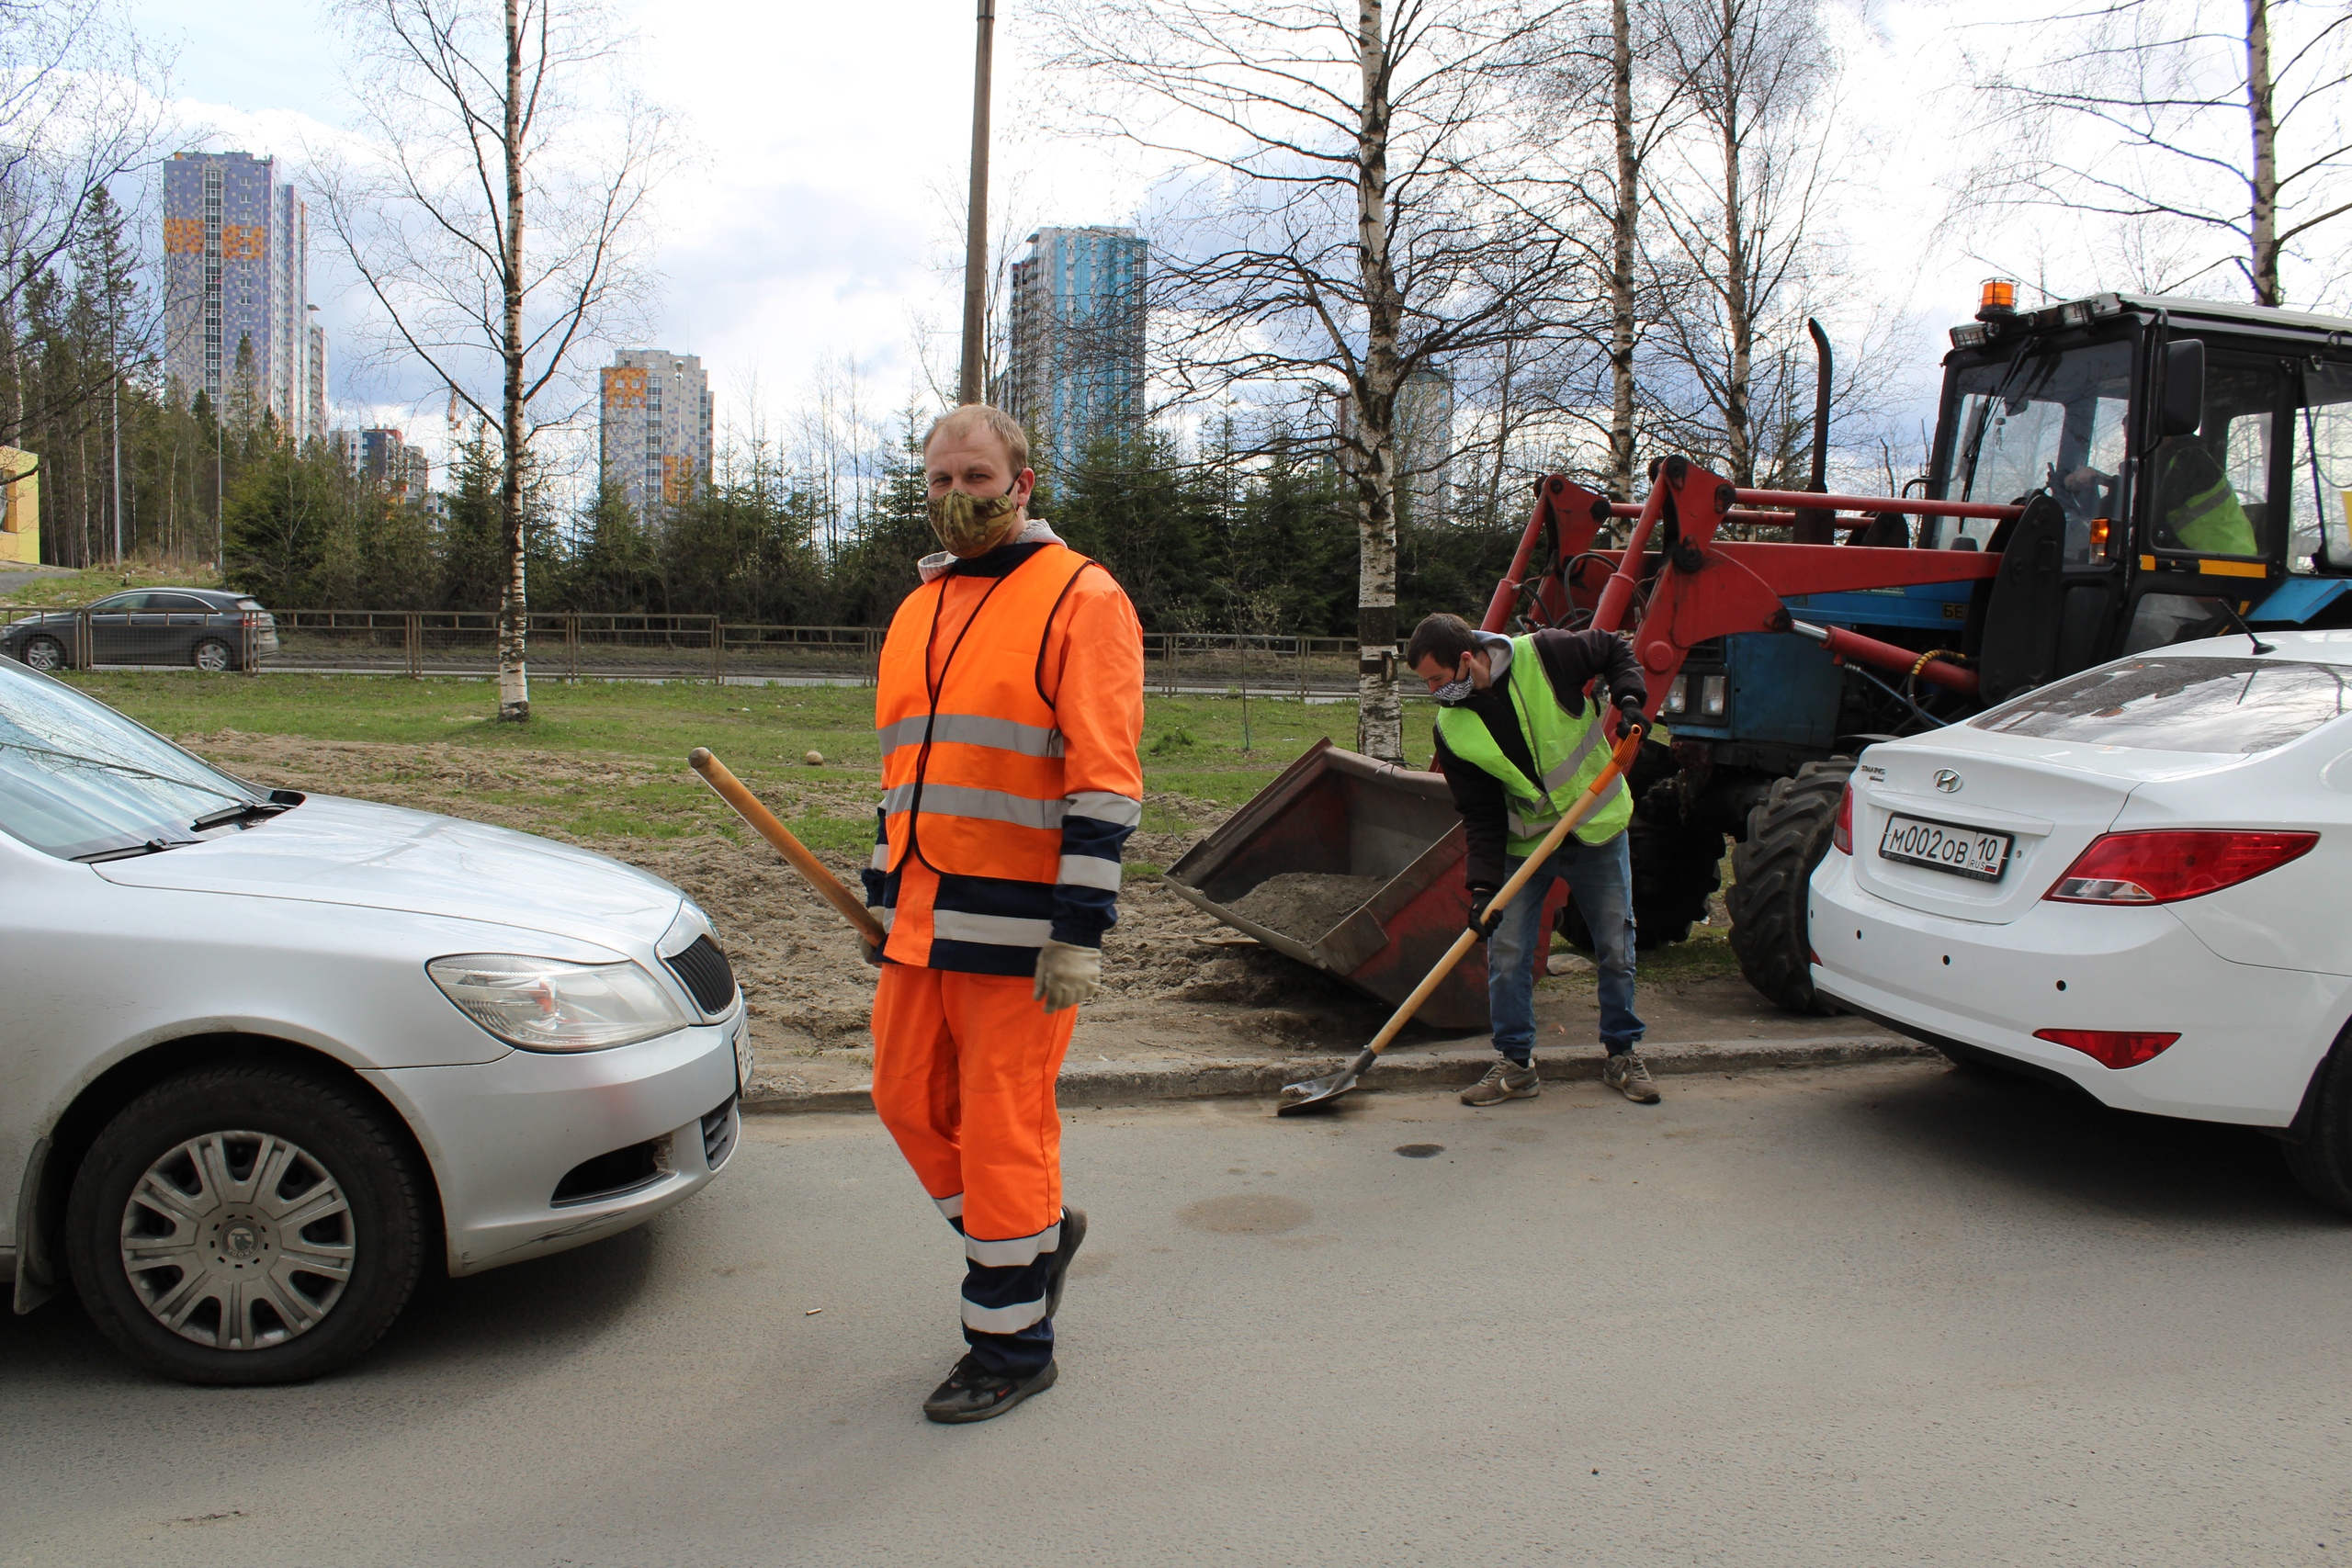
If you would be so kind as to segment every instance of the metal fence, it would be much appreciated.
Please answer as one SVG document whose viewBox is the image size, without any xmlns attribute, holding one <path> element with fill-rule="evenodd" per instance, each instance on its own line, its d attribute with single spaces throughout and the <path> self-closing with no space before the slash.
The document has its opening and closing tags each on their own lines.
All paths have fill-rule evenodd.
<svg viewBox="0 0 2352 1568">
<path fill-rule="evenodd" d="M 278 609 L 263 615 L 213 617 L 232 629 L 224 635 L 163 624 L 186 617 L 104 615 L 0 605 L 0 619 L 11 626 L 38 615 L 40 634 L 60 645 L 62 661 L 74 667 L 204 665 L 193 656 L 198 638 L 226 636 L 233 669 L 486 677 L 498 669 L 497 616 L 493 612 Z M 713 615 L 540 613 L 528 616 L 527 658 L 538 677 L 869 685 L 875 682 L 884 627 L 735 624 Z M 1148 631 L 1143 635 L 1147 684 L 1161 694 L 1248 692 L 1270 695 L 1338 696 L 1355 693 L 1357 646 L 1353 638 Z M 123 620 L 159 623 L 153 629 L 113 626 Z"/>
</svg>

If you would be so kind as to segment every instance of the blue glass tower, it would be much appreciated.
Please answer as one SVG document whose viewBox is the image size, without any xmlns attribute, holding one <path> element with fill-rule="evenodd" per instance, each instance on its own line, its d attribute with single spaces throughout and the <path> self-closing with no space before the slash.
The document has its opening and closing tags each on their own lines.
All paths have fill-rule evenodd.
<svg viewBox="0 0 2352 1568">
<path fill-rule="evenodd" d="M 1045 463 L 1070 461 L 1091 441 L 1104 434 L 1128 434 L 1140 431 L 1145 414 L 1144 360 L 1148 244 L 1132 228 L 1042 228 L 1027 238 L 1031 251 L 1012 266 L 1012 315 L 1007 408 L 1035 434 Z"/>
</svg>

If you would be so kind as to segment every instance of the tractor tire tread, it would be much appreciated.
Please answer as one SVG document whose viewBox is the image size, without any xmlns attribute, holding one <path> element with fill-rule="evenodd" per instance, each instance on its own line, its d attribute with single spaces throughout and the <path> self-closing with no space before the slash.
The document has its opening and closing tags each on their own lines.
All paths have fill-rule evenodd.
<svg viewBox="0 0 2352 1568">
<path fill-rule="evenodd" d="M 1811 979 L 1807 908 L 1810 876 L 1827 848 L 1836 812 L 1855 764 L 1849 757 L 1805 762 L 1794 776 L 1775 781 L 1767 798 L 1751 811 L 1747 837 L 1734 850 L 1734 883 L 1725 898 L 1732 922 L 1729 942 L 1747 978 L 1765 998 L 1792 1013 L 1823 1015 L 1836 1010 L 1817 995 Z"/>
</svg>

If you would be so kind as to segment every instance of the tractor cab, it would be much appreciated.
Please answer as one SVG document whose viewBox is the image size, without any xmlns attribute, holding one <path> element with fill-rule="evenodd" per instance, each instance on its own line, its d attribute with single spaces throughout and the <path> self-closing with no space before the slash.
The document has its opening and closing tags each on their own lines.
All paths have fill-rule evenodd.
<svg viewBox="0 0 2352 1568">
<path fill-rule="evenodd" d="M 2022 504 L 2013 521 L 1932 517 L 1922 525 L 1921 546 L 2001 552 L 2005 567 L 1972 606 L 1970 638 L 1992 701 L 2114 657 L 2231 629 L 2233 615 L 2273 626 L 2336 625 L 2352 610 L 2352 321 L 2194 299 L 2106 294 L 2021 313 L 1990 300 L 1976 321 L 1953 330 L 1926 493 L 1933 497 Z"/>
</svg>

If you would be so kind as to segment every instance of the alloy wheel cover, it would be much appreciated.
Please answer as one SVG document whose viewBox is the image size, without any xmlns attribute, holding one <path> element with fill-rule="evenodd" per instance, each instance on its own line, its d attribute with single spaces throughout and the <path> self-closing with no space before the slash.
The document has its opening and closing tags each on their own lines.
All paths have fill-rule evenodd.
<svg viewBox="0 0 2352 1568">
<path fill-rule="evenodd" d="M 134 1186 L 121 1219 L 120 1254 L 129 1281 L 151 1316 L 180 1337 L 208 1348 L 243 1351 L 283 1344 L 318 1325 L 342 1299 L 356 1258 L 356 1224 L 333 1171 L 304 1148 L 273 1134 L 222 1130 L 188 1139 L 154 1160 Z"/>
</svg>

